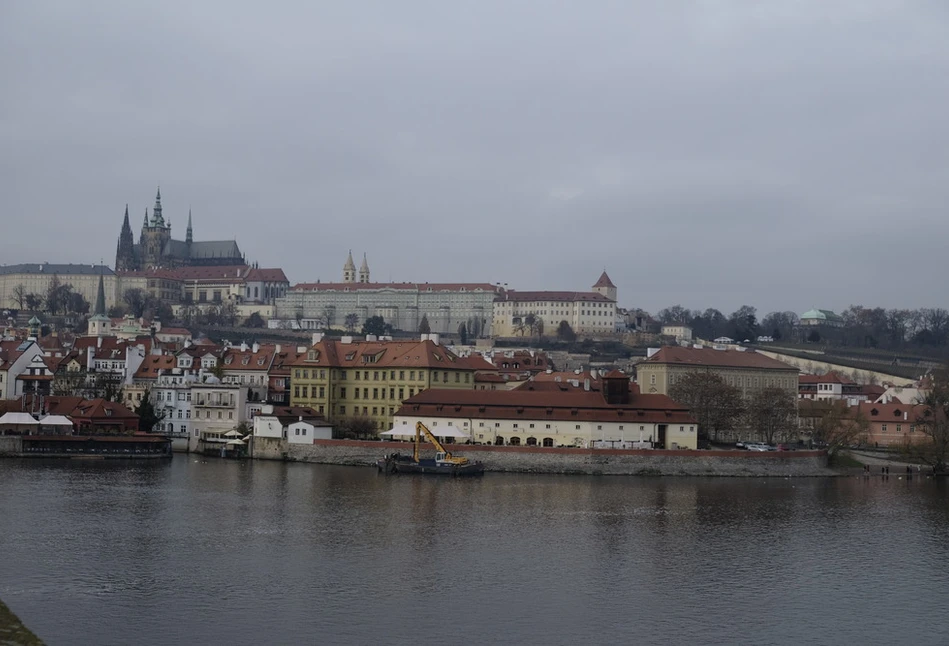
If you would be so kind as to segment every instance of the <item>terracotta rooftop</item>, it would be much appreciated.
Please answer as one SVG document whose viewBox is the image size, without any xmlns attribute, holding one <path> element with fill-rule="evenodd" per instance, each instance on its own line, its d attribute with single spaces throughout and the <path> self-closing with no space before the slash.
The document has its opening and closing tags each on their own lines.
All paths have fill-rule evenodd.
<svg viewBox="0 0 949 646">
<path fill-rule="evenodd" d="M 699 348 L 675 346 L 664 346 L 644 363 L 679 365 L 741 368 L 783 370 L 798 372 L 797 368 L 753 351 L 719 350 L 712 348 Z"/>
<path fill-rule="evenodd" d="M 345 344 L 341 340 L 323 339 L 290 365 L 302 367 L 327 366 L 334 367 L 370 369 L 375 368 L 435 368 L 447 370 L 474 370 L 473 364 L 466 358 L 459 357 L 444 347 L 436 344 L 430 340 L 420 341 L 355 341 Z M 310 351 L 314 352 L 314 359 L 309 359 Z"/>
<path fill-rule="evenodd" d="M 527 302 L 556 302 L 560 301 L 567 302 L 597 302 L 611 303 L 615 302 L 601 294 L 594 292 L 549 291 L 524 291 L 508 290 L 498 299 L 502 301 Z"/>
<path fill-rule="evenodd" d="M 394 290 L 403 290 L 423 292 L 438 292 L 442 291 L 461 292 L 497 292 L 502 289 L 489 283 L 417 283 L 413 282 L 395 283 L 318 283 L 301 283 L 293 286 L 292 290 L 315 291 L 350 291 L 381 290 L 385 289 Z"/>
<path fill-rule="evenodd" d="M 134 375 L 135 379 L 157 379 L 159 371 L 167 372 L 175 368 L 177 364 L 177 358 L 173 355 L 147 355 Z"/>
<path fill-rule="evenodd" d="M 469 390 L 427 389 L 406 400 L 396 414 L 435 417 L 490 419 L 526 419 L 572 421 L 617 421 L 692 424 L 696 423 L 685 407 L 666 396 L 654 394 L 630 394 L 628 404 L 608 404 L 601 392 L 570 387 L 567 391 L 544 388 L 536 390 L 522 388 L 511 390 Z"/>
<path fill-rule="evenodd" d="M 597 281 L 593 286 L 595 288 L 601 287 L 614 288 L 616 287 L 611 280 L 608 275 L 606 271 L 603 272 Z"/>
</svg>

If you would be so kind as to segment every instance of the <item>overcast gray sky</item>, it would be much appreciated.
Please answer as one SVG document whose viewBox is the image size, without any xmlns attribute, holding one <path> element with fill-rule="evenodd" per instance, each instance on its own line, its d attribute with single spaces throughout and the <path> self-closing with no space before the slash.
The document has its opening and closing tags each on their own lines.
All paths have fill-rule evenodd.
<svg viewBox="0 0 949 646">
<path fill-rule="evenodd" d="M 0 183 L 4 204 L 0 262 L 112 262 L 125 202 L 129 203 L 135 233 L 161 182 L 165 217 L 182 240 L 189 206 L 193 208 L 196 239 L 236 239 L 251 261 L 283 267 L 292 282 L 338 280 L 347 250 L 367 252 L 374 280 L 504 282 L 517 289 L 587 289 L 605 267 L 619 288 L 620 305 L 655 310 L 674 303 L 729 312 L 748 302 L 764 313 L 776 309 L 842 308 L 852 303 L 893 307 L 945 306 L 949 224 L 949 3 L 942 1 L 842 0 L 649 2 L 458 0 L 354 2 L 164 2 L 10 0 L 0 3 Z"/>
</svg>

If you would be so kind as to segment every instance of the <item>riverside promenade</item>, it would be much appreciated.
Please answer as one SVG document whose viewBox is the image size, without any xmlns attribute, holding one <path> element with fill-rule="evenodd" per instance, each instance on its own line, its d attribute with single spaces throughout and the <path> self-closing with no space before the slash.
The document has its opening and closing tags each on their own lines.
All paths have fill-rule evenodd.
<svg viewBox="0 0 949 646">
<path fill-rule="evenodd" d="M 27 628 L 22 623 L 2 601 L 0 601 L 0 646 L 41 646 L 43 642 Z"/>
</svg>

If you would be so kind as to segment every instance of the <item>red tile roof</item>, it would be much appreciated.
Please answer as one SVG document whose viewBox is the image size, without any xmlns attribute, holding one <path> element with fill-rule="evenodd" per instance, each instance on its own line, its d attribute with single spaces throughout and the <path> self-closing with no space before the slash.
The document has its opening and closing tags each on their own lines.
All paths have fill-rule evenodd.
<svg viewBox="0 0 949 646">
<path fill-rule="evenodd" d="M 522 388 L 511 390 L 463 390 L 431 389 L 425 390 L 406 400 L 396 414 L 402 416 L 415 416 L 490 419 L 526 419 L 572 421 L 618 421 L 660 423 L 695 424 L 687 408 L 664 395 L 650 394 L 631 394 L 628 404 L 608 404 L 600 392 L 569 387 L 568 391 L 544 388 L 537 390 Z"/>
<path fill-rule="evenodd" d="M 157 379 L 159 371 L 166 372 L 174 369 L 177 365 L 177 358 L 173 355 L 147 355 L 134 375 L 134 379 Z"/>
<path fill-rule="evenodd" d="M 398 283 L 301 283 L 293 286 L 292 290 L 315 291 L 355 291 L 388 289 L 393 290 L 402 290 L 424 292 L 430 291 L 435 292 L 445 291 L 458 292 L 462 291 L 469 292 L 498 292 L 503 291 L 500 287 L 486 283 L 416 283 L 410 282 Z"/>
<path fill-rule="evenodd" d="M 431 368 L 447 370 L 475 370 L 466 358 L 460 358 L 446 348 L 429 340 L 421 341 L 355 341 L 351 343 L 344 343 L 340 340 L 324 339 L 311 348 L 290 365 L 305 367 L 323 366 L 366 369 L 379 368 Z M 309 350 L 317 352 L 314 360 L 307 359 Z"/>
<path fill-rule="evenodd" d="M 613 303 L 613 301 L 601 294 L 594 292 L 545 291 L 522 291 L 508 290 L 498 300 L 503 301 L 526 302 L 556 302 L 560 301 L 567 302 L 598 302 Z"/>
<path fill-rule="evenodd" d="M 270 370 L 275 351 L 275 345 L 261 345 L 255 353 L 251 347 L 243 350 L 239 347 L 226 348 L 221 356 L 223 370 L 228 371 L 245 371 L 249 370 L 266 372 Z"/>
<path fill-rule="evenodd" d="M 645 363 L 695 366 L 696 368 L 705 366 L 718 367 L 761 369 L 782 370 L 798 372 L 797 368 L 753 351 L 719 350 L 712 348 L 699 348 L 675 346 L 663 346 L 657 353 L 645 360 Z"/>
<path fill-rule="evenodd" d="M 799 376 L 799 384 L 837 383 L 838 384 L 856 384 L 853 380 L 835 371 L 831 371 L 822 375 L 803 374 Z"/>
<path fill-rule="evenodd" d="M 603 287 L 614 288 L 616 287 L 611 280 L 605 270 L 597 281 L 593 286 L 594 288 Z"/>
<path fill-rule="evenodd" d="M 287 283 L 289 282 L 283 270 L 279 268 L 269 268 L 265 269 L 259 268 L 251 268 L 244 277 L 245 281 L 250 282 L 274 282 Z"/>
</svg>

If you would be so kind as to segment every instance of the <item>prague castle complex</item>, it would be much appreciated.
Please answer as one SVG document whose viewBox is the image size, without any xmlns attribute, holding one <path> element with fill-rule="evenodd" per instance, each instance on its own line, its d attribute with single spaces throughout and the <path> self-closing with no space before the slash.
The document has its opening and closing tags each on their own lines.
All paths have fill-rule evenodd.
<svg viewBox="0 0 949 646">
<path fill-rule="evenodd" d="M 159 188 L 150 219 L 147 209 L 138 242 L 134 241 L 127 205 L 117 245 L 115 268 L 116 272 L 143 271 L 166 268 L 212 266 L 244 266 L 245 261 L 236 241 L 194 241 L 191 214 L 189 210 L 185 241 L 171 239 L 171 221 L 164 219 Z"/>
</svg>

